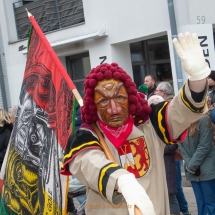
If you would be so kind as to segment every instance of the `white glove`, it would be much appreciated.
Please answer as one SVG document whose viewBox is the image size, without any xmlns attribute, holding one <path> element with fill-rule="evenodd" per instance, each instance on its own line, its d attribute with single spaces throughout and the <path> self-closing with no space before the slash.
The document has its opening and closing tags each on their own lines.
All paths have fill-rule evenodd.
<svg viewBox="0 0 215 215">
<path fill-rule="evenodd" d="M 184 71 L 188 73 L 188 79 L 192 81 L 201 80 L 209 76 L 211 70 L 210 69 L 206 64 L 205 59 L 203 55 L 203 52 L 200 46 L 197 34 L 192 34 L 192 40 L 190 35 L 187 31 L 184 36 L 181 32 L 178 36 L 179 41 L 175 38 L 173 39 L 173 43 L 176 50 L 181 60 L 182 68 L 183 66 Z"/>
<path fill-rule="evenodd" d="M 138 182 L 135 177 L 132 173 L 128 173 L 130 174 L 125 174 L 121 175 L 118 179 L 118 188 L 119 186 L 118 192 L 122 193 L 122 194 L 126 201 L 128 206 L 129 215 L 134 215 L 134 206 L 136 205 L 142 213 L 142 215 L 156 215 L 154 211 L 154 208 L 152 203 L 145 191 L 145 190 Z"/>
</svg>

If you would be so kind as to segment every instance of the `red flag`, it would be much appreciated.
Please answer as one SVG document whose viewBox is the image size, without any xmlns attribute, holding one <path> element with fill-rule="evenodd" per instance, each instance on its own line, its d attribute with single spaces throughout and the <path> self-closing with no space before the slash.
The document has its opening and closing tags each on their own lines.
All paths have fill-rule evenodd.
<svg viewBox="0 0 215 215">
<path fill-rule="evenodd" d="M 73 100 L 73 96 L 72 91 L 75 87 L 61 63 L 42 32 L 35 20 L 31 15 L 30 20 L 33 26 L 28 55 L 19 101 L 19 105 L 10 144 L 10 148 L 8 154 L 1 197 L 0 214 L 29 214 L 36 215 L 40 214 L 49 215 L 61 215 L 66 214 L 67 182 L 67 177 L 60 175 L 59 173 L 64 150 L 71 130 L 71 124 Z"/>
</svg>

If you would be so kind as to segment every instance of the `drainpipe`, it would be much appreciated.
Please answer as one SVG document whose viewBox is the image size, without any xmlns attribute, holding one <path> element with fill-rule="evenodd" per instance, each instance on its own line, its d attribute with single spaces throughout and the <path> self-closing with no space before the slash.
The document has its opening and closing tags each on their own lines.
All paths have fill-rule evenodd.
<svg viewBox="0 0 215 215">
<path fill-rule="evenodd" d="M 3 70 L 2 71 L 1 57 L 0 60 L 0 83 L 2 98 L 3 104 L 3 108 L 6 110 L 8 110 L 8 108 L 6 94 L 4 79 Z"/>
<path fill-rule="evenodd" d="M 168 4 L 169 17 L 170 21 L 171 32 L 172 40 L 175 38 L 177 38 L 178 32 L 177 34 L 177 29 L 175 17 L 174 6 L 173 0 L 167 0 Z M 174 55 L 176 71 L 177 82 L 178 90 L 180 90 L 183 85 L 183 79 L 181 63 L 180 59 L 177 54 L 174 47 Z"/>
</svg>

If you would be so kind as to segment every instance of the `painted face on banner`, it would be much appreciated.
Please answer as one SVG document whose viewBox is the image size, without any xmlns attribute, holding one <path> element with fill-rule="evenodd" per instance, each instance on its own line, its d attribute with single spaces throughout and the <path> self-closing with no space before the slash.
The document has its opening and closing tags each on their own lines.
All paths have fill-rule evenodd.
<svg viewBox="0 0 215 215">
<path fill-rule="evenodd" d="M 95 102 L 100 119 L 108 125 L 112 127 L 118 127 L 122 125 L 124 123 L 128 116 L 128 94 L 123 84 L 120 80 L 116 80 L 112 78 L 113 79 L 105 79 L 97 83 L 94 94 L 94 102 Z"/>
</svg>

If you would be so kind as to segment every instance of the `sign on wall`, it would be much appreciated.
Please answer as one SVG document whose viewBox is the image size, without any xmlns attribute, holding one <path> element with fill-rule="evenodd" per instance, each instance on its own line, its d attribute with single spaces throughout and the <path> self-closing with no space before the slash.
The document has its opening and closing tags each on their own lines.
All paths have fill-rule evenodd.
<svg viewBox="0 0 215 215">
<path fill-rule="evenodd" d="M 203 25 L 189 25 L 178 27 L 178 33 L 182 33 L 189 32 L 192 34 L 193 33 L 197 33 L 199 39 L 200 45 L 202 48 L 203 53 L 206 61 L 206 64 L 213 70 L 215 70 L 215 55 L 214 44 L 213 29 L 212 24 L 205 24 Z"/>
<path fill-rule="evenodd" d="M 179 33 L 183 33 L 188 32 L 193 33 L 197 33 L 202 50 L 206 60 L 206 64 L 213 70 L 215 70 L 215 55 L 214 46 L 213 29 L 212 24 L 200 24 L 196 25 L 188 25 L 177 27 L 178 34 Z M 178 79 L 176 73 L 175 63 L 174 56 L 174 51 L 172 41 L 172 37 L 171 32 L 169 29 L 167 32 L 168 37 L 171 60 L 172 73 L 174 86 L 174 92 L 178 92 L 178 87 L 177 82 L 178 84 Z M 188 76 L 186 72 L 183 71 L 183 68 L 182 71 L 183 80 L 181 80 L 183 83 L 187 81 Z"/>
</svg>

